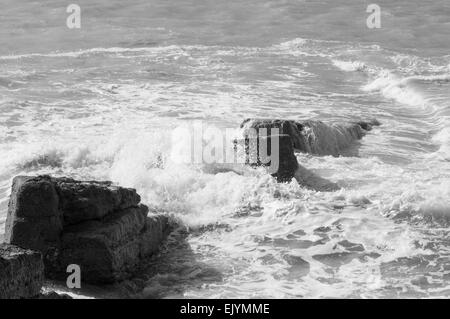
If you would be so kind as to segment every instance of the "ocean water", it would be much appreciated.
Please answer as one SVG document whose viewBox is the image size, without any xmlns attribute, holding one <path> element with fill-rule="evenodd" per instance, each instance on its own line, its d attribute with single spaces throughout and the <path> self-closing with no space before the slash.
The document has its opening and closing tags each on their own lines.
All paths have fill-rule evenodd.
<svg viewBox="0 0 450 319">
<path fill-rule="evenodd" d="M 152 210 L 168 212 L 187 228 L 174 235 L 148 271 L 143 297 L 196 297 L 211 298 L 244 297 L 291 298 L 339 297 L 356 298 L 396 297 L 409 298 L 450 297 L 450 2 L 446 0 L 376 0 L 381 9 L 381 29 L 369 29 L 366 24 L 368 1 L 334 0 L 233 0 L 229 1 L 95 0 L 76 0 L 81 9 L 81 29 L 66 28 L 66 5 L 60 1 L 2 0 L 0 12 L 0 233 L 3 232 L 12 177 L 19 174 L 41 174 L 66 175 L 84 179 L 108 179 L 120 185 L 135 187 Z M 357 144 L 357 154 L 342 157 L 297 155 L 300 164 L 341 186 L 340 191 L 322 192 L 307 189 L 295 183 L 277 184 L 264 170 L 247 168 L 238 173 L 215 165 L 181 164 L 170 157 L 172 129 L 195 120 L 217 129 L 235 128 L 247 117 L 310 119 L 337 122 L 377 118 L 381 123 Z"/>
</svg>

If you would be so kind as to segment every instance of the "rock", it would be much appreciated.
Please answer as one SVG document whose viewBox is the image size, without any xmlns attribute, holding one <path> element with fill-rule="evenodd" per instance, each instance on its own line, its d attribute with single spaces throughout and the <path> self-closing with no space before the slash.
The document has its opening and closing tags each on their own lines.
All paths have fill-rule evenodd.
<svg viewBox="0 0 450 319">
<path fill-rule="evenodd" d="M 246 150 L 247 158 L 246 162 L 251 165 L 259 166 L 262 165 L 269 167 L 269 172 L 280 182 L 288 182 L 293 178 L 298 167 L 298 163 L 294 153 L 294 151 L 291 139 L 289 135 L 256 136 L 251 136 L 246 139 Z"/>
<path fill-rule="evenodd" d="M 299 164 L 295 155 L 291 138 L 288 134 L 279 135 L 265 136 L 265 134 L 258 135 L 252 134 L 244 136 L 245 144 L 245 152 L 247 156 L 246 163 L 253 166 L 269 166 L 269 173 L 276 178 L 278 182 L 290 182 L 294 177 L 298 183 L 308 188 L 320 191 L 334 191 L 339 189 L 338 185 L 317 175 Z M 272 152 L 273 146 L 276 151 Z"/>
<path fill-rule="evenodd" d="M 172 227 L 169 219 L 167 215 L 158 214 L 156 215 L 151 215 L 147 218 L 146 223 L 145 230 L 142 235 L 142 240 L 140 249 L 142 257 L 151 255 L 158 250 L 162 241 L 171 233 Z"/>
<path fill-rule="evenodd" d="M 313 172 L 298 164 L 294 151 L 318 155 L 329 155 L 338 156 L 351 146 L 353 142 L 363 137 L 366 131 L 371 130 L 373 126 L 381 124 L 377 121 L 348 123 L 349 124 L 326 124 L 320 121 L 305 121 L 258 119 L 245 119 L 241 125 L 245 143 L 245 153 L 247 157 L 246 163 L 255 166 L 270 166 L 269 171 L 280 182 L 289 182 L 293 177 L 303 186 L 319 191 L 335 191 L 340 188 L 337 184 L 319 176 Z M 275 138 L 279 139 L 279 153 L 271 154 L 271 141 Z M 260 150 L 260 145 L 266 146 Z M 264 154 L 268 150 L 268 156 Z"/>
<path fill-rule="evenodd" d="M 109 182 L 81 181 L 65 178 L 53 178 L 45 175 L 36 177 L 15 177 L 9 205 L 5 238 L 6 242 L 28 248 L 39 250 L 44 255 L 45 273 L 48 278 L 64 280 L 67 276 L 66 269 L 69 264 L 80 265 L 82 281 L 89 283 L 111 283 L 129 278 L 142 261 L 156 252 L 170 231 L 168 216 L 153 214 L 147 218 L 148 208 L 140 204 L 140 197 L 135 190 L 114 186 Z"/>
<path fill-rule="evenodd" d="M 124 209 L 138 205 L 141 199 L 134 189 L 129 189 L 120 187 L 112 186 L 111 182 L 81 182 L 66 178 L 55 179 L 57 191 L 61 202 L 60 206 L 63 213 L 63 219 L 64 225 L 71 225 L 79 223 L 83 221 L 102 218 L 108 214 L 119 209 Z"/>
<path fill-rule="evenodd" d="M 368 122 L 362 121 L 354 123 L 336 124 L 325 124 L 325 122 L 308 120 L 304 121 L 282 120 L 276 119 L 272 120 L 268 119 L 245 119 L 240 127 L 247 131 L 254 129 L 258 132 L 263 129 L 267 130 L 269 135 L 278 134 L 286 134 L 291 137 L 294 149 L 299 152 L 307 153 L 317 155 L 329 155 L 338 156 L 355 141 L 361 139 L 365 134 L 365 132 L 371 130 L 373 126 L 381 124 L 375 120 Z"/>
<path fill-rule="evenodd" d="M 13 299 L 32 298 L 39 295 L 44 279 L 44 266 L 41 253 L 35 251 L 23 249 L 14 245 L 4 244 L 0 244 L 0 299 Z"/>
<path fill-rule="evenodd" d="M 61 294 L 54 291 L 41 291 L 41 292 L 36 299 L 73 299 L 72 297 L 66 294 L 61 293 Z"/>
<path fill-rule="evenodd" d="M 59 240 L 60 234 L 63 228 L 62 221 L 62 213 L 59 208 L 59 198 L 56 190 L 54 181 L 49 177 L 45 176 L 36 178 L 32 177 L 19 176 L 14 179 L 8 208 L 8 212 L 5 229 L 5 242 L 14 244 L 29 249 L 39 250 L 45 253 L 47 247 L 52 247 L 57 245 Z"/>
<path fill-rule="evenodd" d="M 126 279 L 139 265 L 143 258 L 150 256 L 158 250 L 161 243 L 167 235 L 168 225 L 168 217 L 161 216 L 147 218 L 148 208 L 142 205 L 137 208 L 130 208 L 110 215 L 100 222 L 88 222 L 67 228 L 62 237 L 62 248 L 58 260 L 57 268 L 54 272 L 64 277 L 66 265 L 75 264 L 80 266 L 83 280 L 92 283 L 110 283 Z"/>
</svg>

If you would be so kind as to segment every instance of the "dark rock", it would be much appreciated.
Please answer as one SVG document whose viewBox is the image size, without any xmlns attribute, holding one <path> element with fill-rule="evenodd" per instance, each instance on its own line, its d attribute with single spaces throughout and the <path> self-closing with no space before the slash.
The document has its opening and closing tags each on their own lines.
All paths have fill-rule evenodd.
<svg viewBox="0 0 450 319">
<path fill-rule="evenodd" d="M 21 176 L 14 178 L 13 182 L 11 195 L 9 203 L 5 231 L 5 242 L 14 244 L 29 249 L 39 250 L 45 252 L 47 248 L 57 246 L 62 228 L 62 213 L 59 208 L 59 198 L 55 188 L 55 183 L 51 178 L 46 176 L 40 177 L 30 177 Z"/>
<path fill-rule="evenodd" d="M 76 181 L 72 179 L 64 178 L 59 179 L 55 179 L 57 191 L 61 202 L 60 207 L 63 212 L 64 221 L 64 225 L 72 225 L 83 221 L 103 218 L 108 214 L 117 210 L 129 208 L 138 205 L 141 199 L 134 189 L 130 189 L 114 186 L 109 182 L 86 182 Z"/>
<path fill-rule="evenodd" d="M 110 283 L 127 278 L 139 265 L 142 260 L 156 252 L 167 234 L 168 227 L 168 217 L 160 215 L 147 218 L 148 208 L 143 205 L 137 208 L 131 208 L 111 215 L 101 222 L 88 222 L 68 228 L 64 232 L 57 267 L 54 271 L 64 278 L 66 265 L 75 264 L 80 266 L 83 281 L 94 283 Z"/>
<path fill-rule="evenodd" d="M 326 124 L 320 121 L 301 121 L 270 119 L 245 119 L 241 125 L 245 142 L 245 152 L 247 156 L 246 164 L 270 166 L 270 172 L 280 182 L 288 182 L 294 177 L 302 186 L 319 191 L 335 191 L 340 188 L 337 184 L 319 176 L 313 172 L 298 164 L 294 151 L 318 155 L 329 155 L 338 156 L 344 154 L 356 140 L 361 139 L 367 131 L 375 125 L 381 125 L 375 120 L 368 122 L 363 121 L 354 123 L 340 124 Z M 274 137 L 279 139 L 279 154 L 271 154 L 271 141 Z M 261 150 L 259 145 L 264 145 Z M 268 156 L 264 154 L 268 151 Z"/>
<path fill-rule="evenodd" d="M 0 244 L 0 299 L 13 299 L 32 298 L 38 296 L 44 281 L 44 266 L 41 253 L 35 251 L 23 249 L 19 247 L 7 244 Z"/>
<path fill-rule="evenodd" d="M 378 120 L 374 119 L 370 120 L 372 121 L 360 121 L 355 123 L 362 127 L 361 128 L 367 131 L 370 131 L 373 127 L 374 126 L 380 126 L 381 124 Z"/>
<path fill-rule="evenodd" d="M 82 281 L 90 283 L 109 283 L 128 278 L 139 265 L 141 261 L 156 252 L 170 230 L 168 216 L 154 215 L 147 217 L 148 207 L 139 204 L 140 197 L 135 190 L 114 186 L 109 182 L 83 182 L 65 178 L 52 178 L 48 176 L 18 177 L 14 178 L 8 213 L 5 241 L 26 248 L 31 248 L 41 251 L 44 256 L 45 270 L 47 278 L 64 280 L 68 275 L 66 271 L 68 264 L 80 265 Z"/>
<path fill-rule="evenodd" d="M 283 134 L 285 135 L 255 136 L 247 136 L 245 144 L 247 157 L 246 161 L 248 164 L 257 166 L 261 165 L 269 167 L 269 172 L 280 182 L 288 182 L 293 178 L 298 167 L 298 163 L 294 153 L 292 141 L 289 135 Z"/>
<path fill-rule="evenodd" d="M 142 239 L 140 243 L 140 250 L 141 258 L 154 254 L 159 248 L 161 243 L 170 233 L 173 227 L 170 225 L 170 221 L 167 215 L 157 214 L 159 215 L 151 215 L 147 218 L 144 230 L 142 234 Z"/>
<path fill-rule="evenodd" d="M 246 159 L 246 164 L 254 166 L 264 166 L 269 167 L 269 173 L 276 178 L 278 182 L 290 182 L 294 177 L 298 183 L 306 187 L 319 191 L 334 191 L 340 188 L 338 185 L 319 176 L 299 164 L 295 155 L 291 138 L 288 134 L 280 135 L 273 135 L 267 136 L 265 132 L 250 132 L 244 133 L 244 140 Z"/>
<path fill-rule="evenodd" d="M 336 124 L 326 124 L 320 121 L 311 121 L 313 120 L 300 121 L 272 119 L 246 119 L 240 126 L 246 130 L 255 129 L 258 133 L 264 128 L 269 135 L 278 134 L 286 134 L 290 136 L 295 150 L 301 152 L 318 155 L 329 155 L 338 156 L 356 140 L 360 139 L 364 136 L 366 131 L 371 130 L 373 126 L 381 124 L 375 120 L 369 122 L 363 121 L 354 123 Z"/>
<path fill-rule="evenodd" d="M 57 293 L 54 291 L 42 291 L 36 299 L 73 299 L 72 297 L 66 294 L 61 294 Z"/>
</svg>

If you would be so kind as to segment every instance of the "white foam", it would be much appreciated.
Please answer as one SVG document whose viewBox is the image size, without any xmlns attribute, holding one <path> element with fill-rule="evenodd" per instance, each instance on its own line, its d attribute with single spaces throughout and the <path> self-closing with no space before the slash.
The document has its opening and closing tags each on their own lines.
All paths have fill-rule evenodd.
<svg viewBox="0 0 450 319">
<path fill-rule="evenodd" d="M 439 149 L 435 152 L 429 155 L 428 158 L 436 158 L 440 159 L 444 161 L 450 162 L 450 127 L 445 127 L 433 136 L 432 140 L 436 143 L 440 145 Z M 447 126 L 448 126 L 449 122 L 449 121 L 446 122 Z"/>
<path fill-rule="evenodd" d="M 417 91 L 407 85 L 407 81 L 403 78 L 393 74 L 388 71 L 384 71 L 379 74 L 380 75 L 362 88 L 365 92 L 379 92 L 388 99 L 394 100 L 402 104 L 413 106 L 420 106 L 422 107 L 426 105 L 426 99 Z"/>
<path fill-rule="evenodd" d="M 348 72 L 363 71 L 367 69 L 367 67 L 364 62 L 358 61 L 345 61 L 333 59 L 332 61 L 335 66 L 344 71 Z"/>
<path fill-rule="evenodd" d="M 33 53 L 14 55 L 10 55 L 0 56 L 0 60 L 13 60 L 33 58 L 41 57 L 42 58 L 76 58 L 88 55 L 103 54 L 112 54 L 135 53 L 149 53 L 158 54 L 162 52 L 175 51 L 183 52 L 183 47 L 172 45 L 171 46 L 153 47 L 145 47 L 133 48 L 121 47 L 99 48 L 93 48 L 76 51 L 57 52 L 45 53 Z M 197 46 L 194 48 L 200 48 L 203 46 Z M 193 48 L 188 46 L 187 46 L 184 48 Z"/>
<path fill-rule="evenodd" d="M 418 76 L 420 75 L 415 76 L 411 76 L 406 78 L 405 81 L 409 82 L 416 81 L 430 82 L 434 83 L 435 82 L 439 83 L 442 82 L 446 82 L 450 81 L 450 73 L 443 73 L 445 74 L 426 75 Z"/>
</svg>

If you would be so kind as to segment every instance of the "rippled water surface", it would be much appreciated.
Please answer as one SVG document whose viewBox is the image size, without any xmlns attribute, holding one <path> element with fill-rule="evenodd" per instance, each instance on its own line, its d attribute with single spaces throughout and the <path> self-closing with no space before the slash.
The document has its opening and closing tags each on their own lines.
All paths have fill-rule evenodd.
<svg viewBox="0 0 450 319">
<path fill-rule="evenodd" d="M 450 297 L 450 41 L 450 3 L 446 1 L 377 0 L 382 10 L 382 29 L 367 29 L 365 21 L 368 2 L 344 0 L 308 1 L 202 1 L 81 0 L 82 29 L 72 31 L 65 26 L 66 8 L 58 1 L 2 0 L 0 16 L 0 230 L 4 226 L 12 176 L 45 173 L 83 178 L 109 179 L 121 185 L 135 187 L 151 209 L 168 212 L 188 227 L 173 237 L 149 271 L 144 297 L 267 297 L 271 298 L 328 297 Z M 201 120 L 207 125 L 223 129 L 237 127 L 245 117 L 316 119 L 333 122 L 375 118 L 382 122 L 357 145 L 357 155 L 349 157 L 297 155 L 300 164 L 341 186 L 338 192 L 319 192 L 303 188 L 296 183 L 278 184 L 262 170 L 245 169 L 241 174 L 212 166 L 177 164 L 170 159 L 170 129 L 193 120 Z"/>
</svg>

